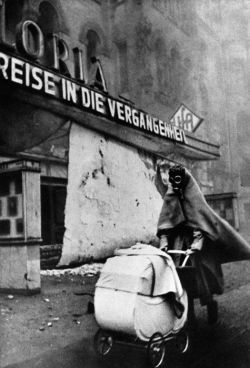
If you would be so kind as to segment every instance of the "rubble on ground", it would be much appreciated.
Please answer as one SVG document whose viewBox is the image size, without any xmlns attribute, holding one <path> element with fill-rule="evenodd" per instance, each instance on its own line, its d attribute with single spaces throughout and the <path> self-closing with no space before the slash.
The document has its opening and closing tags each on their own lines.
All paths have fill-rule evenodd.
<svg viewBox="0 0 250 368">
<path fill-rule="evenodd" d="M 103 267 L 103 263 L 93 263 L 91 264 L 85 264 L 81 266 L 73 268 L 62 269 L 42 270 L 41 271 L 41 275 L 44 276 L 54 276 L 58 277 L 66 275 L 76 275 L 85 276 L 89 277 L 97 275 L 101 270 Z"/>
</svg>

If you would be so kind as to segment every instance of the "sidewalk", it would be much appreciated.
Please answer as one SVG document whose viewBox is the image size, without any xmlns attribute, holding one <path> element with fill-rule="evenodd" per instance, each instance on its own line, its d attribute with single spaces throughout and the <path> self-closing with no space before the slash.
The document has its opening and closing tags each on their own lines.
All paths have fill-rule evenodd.
<svg viewBox="0 0 250 368">
<path fill-rule="evenodd" d="M 237 289 L 229 291 L 218 298 L 220 307 L 220 323 L 214 326 L 207 325 L 206 320 L 205 311 L 198 307 L 197 310 L 197 315 L 199 322 L 199 326 L 195 331 L 192 341 L 192 348 L 190 354 L 186 357 L 181 357 L 175 350 L 171 352 L 168 345 L 166 359 L 167 359 L 166 366 L 178 368 L 225 368 L 245 368 L 249 367 L 250 361 L 250 352 L 249 348 L 250 338 L 250 332 L 248 324 L 250 316 L 250 311 L 248 307 L 250 294 L 250 283 Z M 30 359 L 11 365 L 9 365 L 5 368 L 102 368 L 142 368 L 149 367 L 146 358 L 146 351 L 123 346 L 114 346 L 111 355 L 104 361 L 99 359 L 93 349 L 93 337 L 90 333 L 88 338 L 82 338 L 62 348 L 52 348 Z"/>
<path fill-rule="evenodd" d="M 42 294 L 31 296 L 24 296 L 14 295 L 9 300 L 8 295 L 0 294 L 0 368 L 11 364 L 20 363 L 20 367 L 25 368 L 29 361 L 28 367 L 46 368 L 43 364 L 43 358 L 53 363 L 50 367 L 80 367 L 81 362 L 86 362 L 86 356 L 89 362 L 95 361 L 94 367 L 98 366 L 92 347 L 93 337 L 97 329 L 93 314 L 87 313 L 88 303 L 94 299 L 85 293 L 92 294 L 98 275 L 88 274 L 50 276 L 55 271 L 49 271 L 47 276 L 42 276 Z M 225 294 L 219 297 L 219 301 L 221 320 L 221 327 L 216 330 L 216 334 L 211 340 L 208 335 L 208 344 L 213 351 L 220 346 L 221 341 L 235 337 L 232 343 L 228 343 L 231 348 L 239 343 L 242 334 L 242 342 L 249 338 L 249 308 L 250 272 L 249 261 L 224 265 L 224 271 L 226 286 Z M 208 354 L 206 343 L 204 346 L 204 337 L 211 330 L 201 329 L 201 335 L 199 339 L 203 345 L 197 347 L 201 356 Z M 206 320 L 206 314 L 197 301 L 197 313 L 201 322 Z M 203 362 L 196 367 L 205 366 Z M 214 338 L 218 338 L 218 343 L 215 342 Z M 226 334 L 220 337 L 220 333 Z"/>
<path fill-rule="evenodd" d="M 41 294 L 32 296 L 23 296 L 15 295 L 11 296 L 0 294 L 0 367 L 30 359 L 39 355 L 45 352 L 54 350 L 63 347 L 95 334 L 97 327 L 94 319 L 94 315 L 87 312 L 88 306 L 88 302 L 94 299 L 90 296 L 81 294 L 86 293 L 93 293 L 97 276 L 90 277 L 75 275 L 66 275 L 61 277 L 49 276 L 42 276 L 42 290 Z"/>
</svg>

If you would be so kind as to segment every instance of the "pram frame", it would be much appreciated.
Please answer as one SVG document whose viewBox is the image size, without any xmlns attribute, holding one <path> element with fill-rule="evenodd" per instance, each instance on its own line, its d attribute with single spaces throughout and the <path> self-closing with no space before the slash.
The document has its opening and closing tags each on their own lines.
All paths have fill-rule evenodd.
<svg viewBox="0 0 250 368">
<path fill-rule="evenodd" d="M 94 348 L 97 354 L 103 358 L 105 358 L 111 351 L 114 345 L 124 346 L 142 350 L 146 350 L 148 360 L 153 368 L 159 368 L 163 363 L 166 353 L 166 346 L 168 342 L 175 339 L 176 341 L 177 350 L 182 354 L 186 354 L 188 352 L 190 345 L 190 340 L 186 322 L 181 329 L 181 330 L 175 333 L 169 333 L 164 336 L 159 332 L 156 331 L 147 342 L 141 340 L 137 337 L 131 336 L 125 334 L 99 328 L 94 337 Z M 185 256 L 184 260 L 179 268 L 185 268 L 190 256 L 195 252 L 189 249 L 185 251 L 181 250 L 170 250 L 165 253 L 172 254 L 177 254 Z M 106 346 L 106 350 L 103 350 L 102 344 Z"/>
</svg>

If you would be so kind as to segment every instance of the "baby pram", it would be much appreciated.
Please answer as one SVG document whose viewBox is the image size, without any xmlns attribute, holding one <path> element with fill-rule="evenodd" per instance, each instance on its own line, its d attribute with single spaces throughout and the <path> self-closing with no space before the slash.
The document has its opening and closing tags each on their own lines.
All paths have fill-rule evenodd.
<svg viewBox="0 0 250 368">
<path fill-rule="evenodd" d="M 189 346 L 189 336 L 186 327 L 188 308 L 188 301 L 187 294 L 182 286 L 171 257 L 164 252 L 149 245 L 137 244 L 131 248 L 118 251 L 114 257 L 109 258 L 103 268 L 96 286 L 94 302 L 95 308 L 95 318 L 100 328 L 97 332 L 94 339 L 94 345 L 96 352 L 102 356 L 108 355 L 114 344 L 126 345 L 147 350 L 147 355 L 152 367 L 159 367 L 164 360 L 167 344 L 170 340 L 174 340 L 180 353 L 187 353 Z M 188 254 L 183 263 L 185 266 Z"/>
</svg>

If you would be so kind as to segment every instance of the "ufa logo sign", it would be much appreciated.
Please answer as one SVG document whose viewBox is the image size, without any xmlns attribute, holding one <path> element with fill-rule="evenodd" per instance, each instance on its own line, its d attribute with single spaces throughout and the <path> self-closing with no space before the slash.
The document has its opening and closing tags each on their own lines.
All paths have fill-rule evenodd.
<svg viewBox="0 0 250 368">
<path fill-rule="evenodd" d="M 190 110 L 183 104 L 181 104 L 177 111 L 175 113 L 170 120 L 170 124 L 171 123 L 180 128 L 190 132 L 192 133 L 196 130 L 203 120 L 203 119 L 199 117 Z"/>
</svg>

